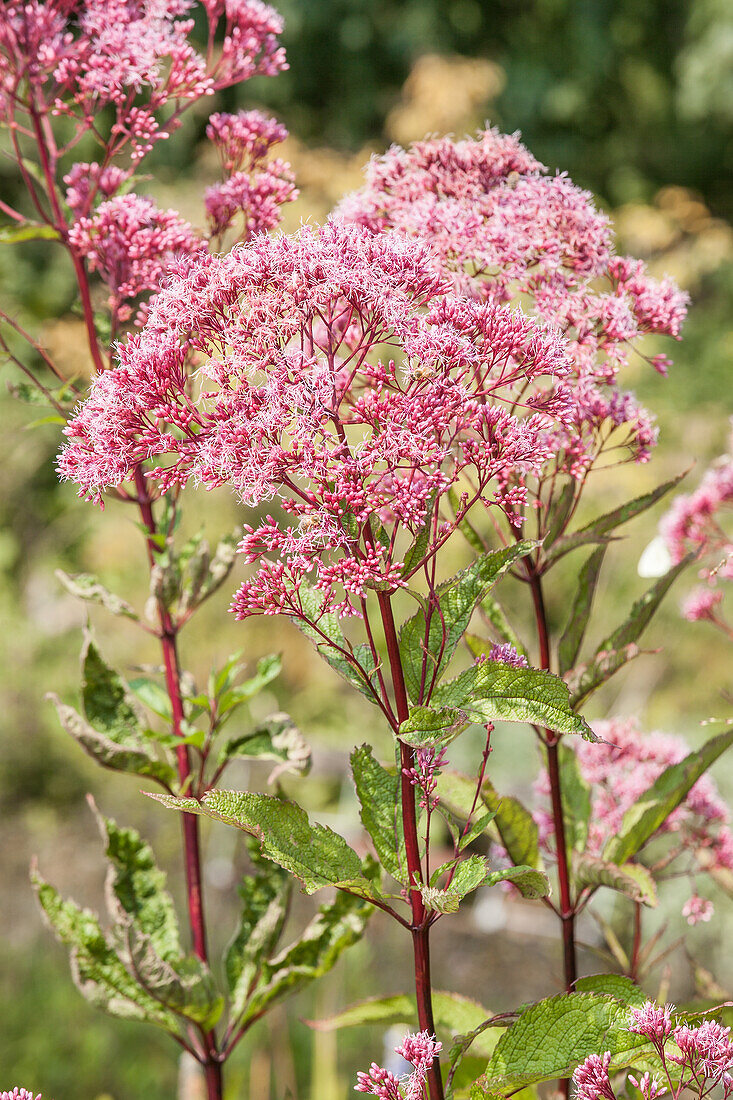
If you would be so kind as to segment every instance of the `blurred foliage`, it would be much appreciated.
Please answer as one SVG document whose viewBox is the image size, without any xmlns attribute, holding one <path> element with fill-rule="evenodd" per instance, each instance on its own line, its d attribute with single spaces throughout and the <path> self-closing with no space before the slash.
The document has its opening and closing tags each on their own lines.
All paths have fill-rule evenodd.
<svg viewBox="0 0 733 1100">
<path fill-rule="evenodd" d="M 369 152 L 436 132 L 467 133 L 488 120 L 506 130 L 520 129 L 534 154 L 593 190 L 613 212 L 621 248 L 646 259 L 655 274 L 672 274 L 692 295 L 691 313 L 666 381 L 636 358 L 627 380 L 660 418 L 661 445 L 649 466 L 625 466 L 591 480 L 586 519 L 648 489 L 697 461 L 689 482 L 723 447 L 733 406 L 733 231 L 727 223 L 733 213 L 733 7 L 725 0 L 282 0 L 290 72 L 228 95 L 226 106 L 270 105 L 293 132 L 284 155 L 294 163 L 302 197 L 286 214 L 287 230 L 304 218 L 322 219 L 345 192 L 358 187 Z M 27 885 L 26 866 L 33 851 L 61 888 L 86 904 L 98 904 L 102 870 L 82 794 L 93 789 L 105 811 L 141 828 L 169 868 L 177 866 L 177 823 L 138 795 L 138 784 L 100 774 L 61 730 L 42 694 L 51 688 L 72 703 L 78 690 L 79 631 L 85 612 L 55 581 L 53 569 L 98 572 L 111 587 L 142 607 L 140 537 L 126 508 L 111 501 L 103 518 L 54 478 L 58 426 L 30 427 L 40 413 L 11 399 L 1 387 L 0 618 L 3 624 L 0 669 L 0 816 L 3 822 L 1 991 L 7 1019 L 0 1042 L 0 1088 L 24 1083 L 57 1100 L 175 1095 L 175 1054 L 164 1038 L 93 1012 L 72 989 L 62 952 L 42 928 Z M 201 683 L 213 664 L 244 645 L 249 661 L 276 648 L 284 653 L 284 675 L 256 706 L 288 709 L 314 745 L 314 770 L 308 781 L 289 780 L 297 797 L 340 831 L 359 830 L 354 794 L 344 777 L 348 750 L 367 731 L 385 759 L 391 750 L 360 696 L 346 690 L 289 624 L 270 619 L 237 624 L 224 611 L 239 574 L 202 613 L 194 638 L 184 645 L 184 661 Z M 313 1036 L 297 1018 L 323 1015 L 381 987 L 382 975 L 391 973 L 394 992 L 409 982 L 400 938 L 376 919 L 366 942 L 320 988 L 247 1041 L 231 1072 L 231 1096 L 337 1099 L 349 1092 L 354 1069 L 381 1055 L 379 1031 Z M 701 719 L 730 711 L 722 692 L 731 686 L 729 658 L 705 624 L 686 624 L 678 614 L 684 579 L 667 600 L 647 640 L 665 652 L 635 661 L 594 700 L 591 713 L 637 714 L 646 728 L 663 728 L 702 741 Z M 542 936 L 541 912 L 469 909 L 448 942 L 435 937 L 436 983 L 478 996 L 496 1010 L 551 990 L 558 945 Z M 88 377 L 90 366 L 81 324 L 73 313 L 74 284 L 60 250 L 34 245 L 0 252 L 0 299 L 47 345 L 66 373 Z M 206 108 L 187 116 L 183 132 L 157 147 L 145 190 L 201 225 L 203 188 L 216 178 L 215 158 L 202 140 Z M 633 567 L 655 531 L 660 509 L 629 527 L 627 539 L 611 548 L 606 578 L 597 599 L 596 640 L 646 586 Z M 218 938 L 232 923 L 231 887 L 241 869 L 241 849 L 214 828 L 206 833 L 206 864 Z M 528 796 L 530 737 L 506 727 L 497 729 L 492 767 L 498 787 Z M 154 659 L 130 628 L 95 610 L 90 617 L 107 654 L 122 668 Z M 233 499 L 202 492 L 184 520 L 189 534 L 203 526 L 211 540 L 241 519 Z M 715 921 L 688 936 L 699 958 L 723 961 L 731 927 L 722 900 Z M 243 765 L 231 784 L 262 786 L 266 773 Z M 451 759 L 457 768 L 476 748 L 470 733 L 457 742 Z M 549 615 L 557 627 L 567 604 L 561 592 L 550 597 Z M 0 190 L 11 193 L 18 185 L 0 157 Z M 508 584 L 502 598 L 525 601 L 526 594 Z M 676 974 L 675 999 L 691 993 Z M 625 910 L 607 913 L 624 932 Z M 570 582 L 579 562 L 568 558 L 565 572 Z M 597 959 L 587 955 L 585 970 L 599 969 Z M 582 935 L 598 942 L 591 924 Z"/>
</svg>

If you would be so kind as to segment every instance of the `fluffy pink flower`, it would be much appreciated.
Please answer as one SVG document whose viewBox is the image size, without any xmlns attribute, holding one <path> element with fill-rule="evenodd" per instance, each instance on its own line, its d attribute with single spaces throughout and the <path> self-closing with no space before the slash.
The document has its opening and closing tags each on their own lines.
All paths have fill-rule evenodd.
<svg viewBox="0 0 733 1100">
<path fill-rule="evenodd" d="M 74 223 L 69 234 L 70 243 L 87 261 L 91 270 L 98 272 L 110 290 L 110 306 L 119 313 L 122 302 L 136 298 L 144 292 L 157 290 L 167 266 L 176 254 L 194 254 L 204 249 L 204 244 L 188 223 L 172 210 L 162 211 L 149 199 L 130 193 L 102 203 L 90 217 L 82 217 Z"/>
<path fill-rule="evenodd" d="M 252 173 L 238 171 L 222 183 L 212 185 L 205 192 L 204 201 L 212 235 L 219 236 L 227 230 L 238 215 L 243 216 L 244 228 L 239 240 L 247 241 L 257 233 L 275 228 L 281 220 L 281 207 L 296 198 L 298 194 L 290 166 L 287 162 L 278 159 L 270 163 L 267 167 Z"/>
<path fill-rule="evenodd" d="M 211 115 L 206 131 L 207 137 L 217 149 L 220 156 L 223 171 L 228 175 L 246 167 L 250 169 L 266 158 L 273 145 L 281 143 L 288 137 L 288 130 L 276 120 L 255 109 L 232 114 L 220 112 Z"/>
<path fill-rule="evenodd" d="M 428 512 L 459 479 L 466 488 L 457 516 L 436 522 L 425 554 L 434 554 L 472 505 L 496 505 L 512 516 L 523 497 L 523 482 L 546 458 L 539 433 L 565 407 L 561 381 L 568 369 L 560 337 L 496 303 L 454 298 L 434 270 L 428 248 L 399 234 L 374 235 L 357 227 L 331 222 L 318 231 L 305 226 L 296 236 L 264 237 L 226 255 L 183 259 L 153 303 L 145 332 L 120 349 L 120 366 L 96 381 L 89 398 L 67 430 L 72 441 L 61 460 L 60 471 L 93 497 L 108 485 L 118 485 L 135 464 L 156 456 L 166 459 L 154 476 L 162 488 L 194 478 L 209 487 L 230 484 L 248 505 L 279 497 L 285 518 L 266 518 L 255 531 L 247 527 L 241 550 L 248 561 L 261 569 L 239 592 L 232 608 L 239 617 L 260 613 L 302 614 L 306 578 L 312 578 L 325 610 L 351 615 L 370 588 L 388 590 L 404 583 L 400 545 L 414 538 Z M 190 353 L 198 358 L 200 385 L 191 390 L 184 365 Z"/>
<path fill-rule="evenodd" d="M 721 591 L 699 586 L 691 592 L 684 602 L 682 608 L 683 616 L 689 621 L 696 621 L 713 618 L 715 609 L 722 601 L 724 595 Z"/>
<path fill-rule="evenodd" d="M 443 1045 L 426 1031 L 415 1034 L 408 1034 L 399 1046 L 395 1048 L 396 1052 L 413 1066 L 413 1072 L 400 1080 L 373 1062 L 368 1073 L 358 1072 L 356 1091 L 376 1096 L 383 1100 L 424 1100 L 428 1072 L 435 1058 L 441 1051 Z"/>
<path fill-rule="evenodd" d="M 627 1029 L 633 1033 L 645 1037 L 657 1047 L 663 1046 L 673 1029 L 672 1013 L 674 1012 L 674 1005 L 668 1004 L 661 1006 L 652 1001 L 647 1001 L 641 1008 L 630 1008 L 630 1021 Z"/>
<path fill-rule="evenodd" d="M 344 200 L 336 213 L 374 231 L 393 227 L 430 243 L 437 267 L 462 292 L 504 301 L 517 298 L 566 335 L 576 381 L 572 394 L 577 411 L 566 431 L 553 433 L 551 447 L 557 469 L 580 478 L 607 445 L 618 448 L 618 439 L 609 442 L 605 421 L 626 427 L 626 446 L 633 459 L 644 462 L 657 437 L 649 417 L 630 397 L 616 390 L 616 376 L 635 340 L 650 332 L 678 337 L 688 298 L 668 279 L 658 283 L 647 275 L 641 262 L 614 255 L 609 220 L 595 209 L 591 196 L 562 175 L 551 177 L 514 136 L 487 129 L 471 142 L 440 138 L 416 143 L 408 151 L 395 146 L 368 166 L 365 188 Z M 659 356 L 653 366 L 663 368 Z"/>
</svg>

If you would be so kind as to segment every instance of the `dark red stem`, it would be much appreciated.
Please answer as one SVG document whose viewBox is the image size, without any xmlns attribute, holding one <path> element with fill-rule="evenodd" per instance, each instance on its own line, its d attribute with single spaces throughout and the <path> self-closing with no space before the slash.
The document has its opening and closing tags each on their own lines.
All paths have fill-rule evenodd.
<svg viewBox="0 0 733 1100">
<path fill-rule="evenodd" d="M 208 964 L 208 957 L 202 883 L 198 817 L 192 814 L 182 813 L 182 822 L 185 872 L 189 918 L 194 953 L 204 962 Z M 160 640 L 164 663 L 166 686 L 172 713 L 171 727 L 174 735 L 181 737 L 184 712 L 180 683 L 181 677 L 177 641 L 177 629 L 166 606 L 159 600 Z M 203 1033 L 206 1055 L 204 1066 L 208 1100 L 222 1100 L 222 1068 L 218 1056 L 216 1036 L 213 1030 Z M 149 535 L 154 535 L 157 530 L 142 468 L 137 467 L 134 474 L 140 512 Z M 184 744 L 179 744 L 176 748 L 179 781 L 183 790 L 187 791 L 192 780 L 189 748 Z M 152 562 L 153 543 L 148 539 L 148 551 Z"/>
<path fill-rule="evenodd" d="M 416 886 L 410 892 L 412 923 L 410 929 L 412 935 L 414 962 L 414 973 L 419 1029 L 435 1036 L 430 967 L 429 936 L 430 924 L 419 888 L 422 881 L 415 790 L 409 777 L 410 770 L 415 767 L 415 750 L 410 746 L 400 741 L 401 789 L 402 816 L 409 881 Z M 378 593 L 378 599 L 385 636 L 394 691 L 397 716 L 399 726 L 409 717 L 409 707 L 390 596 L 386 593 Z M 428 1085 L 430 1100 L 443 1100 L 443 1088 L 439 1060 L 436 1056 L 428 1073 Z"/>
<path fill-rule="evenodd" d="M 553 824 L 555 837 L 560 898 L 559 913 L 562 930 L 564 978 L 566 990 L 570 993 L 577 979 L 577 960 L 575 938 L 575 909 L 571 893 L 568 856 L 562 801 L 558 747 L 561 736 L 546 728 L 543 736 L 546 744 Z M 528 574 L 533 600 L 539 645 L 540 667 L 549 671 L 551 662 L 546 611 L 540 577 L 530 565 Z M 570 1079 L 562 1079 L 560 1083 L 561 1092 L 566 1099 L 569 1095 Z"/>
</svg>

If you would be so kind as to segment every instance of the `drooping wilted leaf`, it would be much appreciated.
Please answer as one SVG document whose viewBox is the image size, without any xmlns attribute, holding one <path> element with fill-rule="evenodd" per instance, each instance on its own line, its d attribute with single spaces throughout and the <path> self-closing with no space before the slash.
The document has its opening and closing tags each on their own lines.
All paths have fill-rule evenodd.
<svg viewBox="0 0 733 1100">
<path fill-rule="evenodd" d="M 92 574 L 82 573 L 70 575 L 59 569 L 54 573 L 70 594 L 82 600 L 100 605 L 112 614 L 138 620 L 139 616 L 133 607 L 122 598 L 111 592 Z"/>
<path fill-rule="evenodd" d="M 647 868 L 640 864 L 628 862 L 618 865 L 608 860 L 585 853 L 575 853 L 572 863 L 573 877 L 578 888 L 605 886 L 623 894 L 632 900 L 654 908 L 658 903 L 656 888 L 653 878 Z"/>
</svg>

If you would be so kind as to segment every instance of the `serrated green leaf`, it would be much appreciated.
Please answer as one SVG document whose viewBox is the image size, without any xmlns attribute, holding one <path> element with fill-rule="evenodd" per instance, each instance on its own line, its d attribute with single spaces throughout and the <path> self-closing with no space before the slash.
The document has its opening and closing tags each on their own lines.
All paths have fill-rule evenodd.
<svg viewBox="0 0 733 1100">
<path fill-rule="evenodd" d="M 644 512 L 678 485 L 686 472 L 662 484 L 655 489 L 632 500 L 595 519 L 578 530 L 558 539 L 546 554 L 546 565 L 554 563 L 566 554 L 580 546 L 603 541 L 617 528 Z"/>
<path fill-rule="evenodd" d="M 648 1000 L 647 994 L 635 984 L 633 980 L 624 975 L 608 973 L 588 976 L 578 979 L 575 984 L 575 991 L 607 995 L 629 1006 L 640 1007 Z"/>
<path fill-rule="evenodd" d="M 488 863 L 484 857 L 473 854 L 457 863 L 450 886 L 443 889 L 430 885 L 423 885 L 420 890 L 425 908 L 442 913 L 452 913 L 457 911 L 463 898 L 494 877 L 489 874 Z"/>
<path fill-rule="evenodd" d="M 453 680 L 440 685 L 434 692 L 430 707 L 413 707 L 407 720 L 400 728 L 399 738 L 411 744 L 418 745 L 447 739 L 453 726 L 459 732 L 461 723 L 475 722 L 481 724 L 498 721 L 527 722 L 537 724 L 560 733 L 579 734 L 587 740 L 596 741 L 597 737 L 584 720 L 571 709 L 568 688 L 563 681 L 546 671 L 528 668 L 518 668 L 489 660 L 466 670 Z"/>
<path fill-rule="evenodd" d="M 59 569 L 55 571 L 55 575 L 72 595 L 87 602 L 98 604 L 114 615 L 126 617 L 135 620 L 139 619 L 137 612 L 127 601 L 109 591 L 94 575 L 83 573 L 71 575 Z"/>
<path fill-rule="evenodd" d="M 509 882 L 519 890 L 523 897 L 530 899 L 536 899 L 548 896 L 551 892 L 550 881 L 544 873 L 529 866 L 516 866 L 491 873 L 487 878 L 485 885 L 492 886 L 502 882 Z"/>
<path fill-rule="evenodd" d="M 249 1000 L 240 1022 L 242 1026 L 255 1019 L 269 1006 L 281 1000 L 303 986 L 321 977 L 331 969 L 343 952 L 361 938 L 373 907 L 361 899 L 339 892 L 335 900 L 321 907 L 317 915 L 308 925 L 299 940 L 284 950 L 275 958 L 265 963 L 258 983 Z M 365 880 L 372 880 L 379 871 L 372 860 L 362 868 Z"/>
<path fill-rule="evenodd" d="M 617 864 L 624 864 L 635 855 L 687 795 L 690 790 L 704 773 L 733 742 L 733 726 L 722 733 L 710 739 L 698 750 L 692 752 L 680 762 L 669 767 L 660 775 L 648 791 L 641 795 L 637 801 L 625 814 L 618 833 L 609 839 L 603 851 L 603 857 Z"/>
<path fill-rule="evenodd" d="M 91 636 L 87 631 L 82 656 L 82 700 L 86 719 L 95 728 L 121 743 L 130 737 L 140 738 L 142 726 L 128 685 L 118 673 L 105 663 Z"/>
<path fill-rule="evenodd" d="M 599 645 L 597 652 L 617 651 L 637 641 L 656 612 L 666 593 L 680 573 L 694 560 L 695 554 L 690 554 L 655 582 L 639 600 L 635 601 L 627 618 L 620 626 Z"/>
<path fill-rule="evenodd" d="M 273 783 L 283 773 L 304 775 L 309 772 L 311 761 L 311 749 L 289 715 L 283 712 L 278 712 L 270 716 L 249 733 L 233 739 L 224 744 L 220 751 L 217 763 L 218 767 L 235 758 L 253 758 L 274 761 L 277 765 L 268 778 L 268 782 Z"/>
<path fill-rule="evenodd" d="M 647 1044 L 643 1038 L 628 1031 L 629 1010 L 627 1005 L 609 996 L 590 993 L 572 993 L 555 996 L 529 1007 L 501 1037 L 489 1061 L 484 1074 L 476 1083 L 471 1093 L 472 1100 L 482 1100 L 486 1097 L 502 1095 L 534 1083 L 569 1077 L 577 1066 L 591 1054 L 610 1050 L 616 1069 L 631 1064 L 636 1051 Z"/>
<path fill-rule="evenodd" d="M 515 561 L 529 553 L 535 544 L 531 542 L 523 542 L 486 554 L 454 577 L 440 585 L 437 591 L 439 608 L 431 607 L 428 617 L 421 609 L 403 624 L 400 630 L 400 654 L 408 693 L 413 702 L 421 702 L 426 688 L 440 679 L 469 623 L 477 604 L 483 599 L 491 588 Z"/>
<path fill-rule="evenodd" d="M 113 820 L 100 815 L 94 802 L 90 800 L 105 843 L 105 854 L 109 863 L 107 886 L 108 909 L 114 922 L 129 918 L 142 933 L 148 936 L 157 954 L 165 961 L 171 961 L 181 957 L 181 949 L 178 924 L 172 899 L 166 889 L 166 876 L 157 866 L 152 849 L 133 828 L 120 828 Z"/>
<path fill-rule="evenodd" d="M 400 780 L 398 775 L 388 772 L 373 758 L 371 746 L 363 745 L 354 749 L 350 759 L 356 791 L 360 804 L 360 816 L 365 829 L 369 833 L 382 866 L 392 877 L 401 882 L 406 882 L 407 868 L 401 812 Z"/>
<path fill-rule="evenodd" d="M 305 893 L 310 893 L 327 886 L 342 886 L 367 897 L 374 896 L 373 886 L 363 877 L 360 859 L 342 837 L 326 826 L 311 823 L 305 811 L 294 803 L 264 794 L 221 790 L 210 790 L 201 802 L 190 798 L 179 799 L 163 795 L 149 795 L 166 807 L 210 817 L 245 831 L 259 840 L 262 855 L 289 871 L 303 881 Z"/>
<path fill-rule="evenodd" d="M 652 908 L 658 904 L 657 892 L 653 878 L 647 868 L 642 865 L 628 862 L 618 865 L 608 860 L 585 853 L 575 852 L 573 860 L 573 877 L 578 888 L 606 886 Z"/>
<path fill-rule="evenodd" d="M 582 774 L 577 755 L 569 745 L 561 742 L 557 747 L 561 797 L 567 845 L 572 849 L 582 852 L 586 844 L 591 814 L 591 795 L 590 788 Z"/>
<path fill-rule="evenodd" d="M 46 919 L 60 941 L 71 949 L 71 967 L 75 984 L 86 1000 L 115 1016 L 152 1023 L 174 1033 L 178 1030 L 175 1015 L 143 990 L 131 976 L 107 940 L 94 913 L 62 899 L 57 890 L 44 880 L 34 871 L 31 878 Z"/>
<path fill-rule="evenodd" d="M 0 243 L 19 243 L 36 240 L 60 240 L 60 234 L 58 230 L 49 225 L 39 225 L 14 223 L 7 225 L 0 226 Z"/>
<path fill-rule="evenodd" d="M 156 1000 L 177 1014 L 207 1030 L 215 1026 L 224 1007 L 224 999 L 218 994 L 208 966 L 195 956 L 164 960 L 156 952 L 150 936 L 143 934 L 130 919 L 125 923 L 118 924 L 114 931 L 117 947 L 128 967 L 138 978 L 141 984 Z"/>
<path fill-rule="evenodd" d="M 239 926 L 225 954 L 225 967 L 231 1002 L 231 1016 L 234 1020 L 243 1014 L 263 967 L 276 947 L 287 915 L 291 881 L 283 869 L 257 858 L 254 873 L 245 877 L 239 888 L 242 905 Z"/>
<path fill-rule="evenodd" d="M 558 644 L 559 671 L 561 675 L 574 666 L 584 637 L 589 619 L 592 603 L 606 551 L 606 545 L 602 545 L 593 551 L 581 567 L 576 590 L 566 625 Z"/>
</svg>

